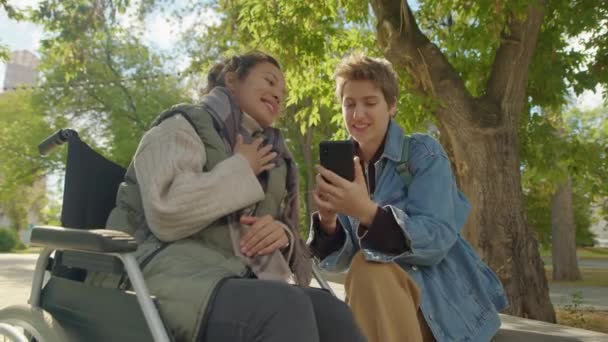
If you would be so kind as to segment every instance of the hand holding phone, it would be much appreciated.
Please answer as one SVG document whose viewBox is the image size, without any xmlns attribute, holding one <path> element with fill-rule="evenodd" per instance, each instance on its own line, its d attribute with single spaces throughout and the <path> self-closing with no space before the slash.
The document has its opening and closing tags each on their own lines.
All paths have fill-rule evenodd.
<svg viewBox="0 0 608 342">
<path fill-rule="evenodd" d="M 363 172 L 359 159 L 354 157 L 354 145 L 352 141 L 325 141 L 320 143 L 320 155 L 321 167 L 317 167 L 317 188 L 312 196 L 320 214 L 324 214 L 328 218 L 322 217 L 322 225 L 328 224 L 326 231 L 331 235 L 335 230 L 335 225 L 331 225 L 335 220 L 335 214 L 338 213 L 356 218 L 363 224 L 369 226 L 372 222 L 378 209 L 378 205 L 370 199 Z"/>
<path fill-rule="evenodd" d="M 336 141 L 323 141 L 319 144 L 320 164 L 325 168 L 335 173 L 345 179 L 352 182 L 354 179 L 354 152 L 355 154 L 354 143 L 350 140 L 338 140 Z"/>
</svg>

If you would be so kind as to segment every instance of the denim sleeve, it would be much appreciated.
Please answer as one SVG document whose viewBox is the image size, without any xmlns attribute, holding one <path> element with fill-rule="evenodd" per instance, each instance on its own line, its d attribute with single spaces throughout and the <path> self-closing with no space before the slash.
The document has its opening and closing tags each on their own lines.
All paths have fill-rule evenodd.
<svg viewBox="0 0 608 342">
<path fill-rule="evenodd" d="M 377 261 L 386 262 L 398 260 L 405 263 L 423 265 L 433 265 L 439 263 L 446 255 L 457 240 L 461 229 L 466 221 L 470 207 L 468 201 L 458 189 L 451 168 L 449 160 L 440 144 L 429 136 L 422 135 L 412 138 L 410 151 L 409 166 L 412 178 L 405 200 L 385 205 L 384 208 L 390 211 L 408 242 L 409 249 L 399 255 L 379 255 L 378 251 L 368 251 L 369 256 Z"/>
<path fill-rule="evenodd" d="M 321 269 L 330 272 L 342 272 L 347 270 L 357 249 L 353 239 L 352 231 L 349 221 L 342 215 L 338 215 L 339 225 L 340 226 L 344 235 L 343 242 L 339 245 L 337 249 L 322 259 L 319 265 Z M 313 218 L 308 243 L 310 245 L 317 239 L 316 234 L 318 234 L 318 227 L 314 227 L 315 221 Z"/>
</svg>

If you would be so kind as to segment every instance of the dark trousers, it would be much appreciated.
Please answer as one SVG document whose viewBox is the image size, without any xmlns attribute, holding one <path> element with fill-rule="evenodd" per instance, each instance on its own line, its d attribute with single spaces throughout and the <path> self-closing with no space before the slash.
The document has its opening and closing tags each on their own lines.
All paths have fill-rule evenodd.
<svg viewBox="0 0 608 342">
<path fill-rule="evenodd" d="M 205 327 L 202 342 L 230 341 L 241 342 L 342 342 L 353 342 L 366 341 L 356 324 L 350 309 L 345 303 L 323 290 L 314 288 L 302 288 L 280 282 L 251 279 L 230 279 L 225 281 L 217 291 Z"/>
</svg>

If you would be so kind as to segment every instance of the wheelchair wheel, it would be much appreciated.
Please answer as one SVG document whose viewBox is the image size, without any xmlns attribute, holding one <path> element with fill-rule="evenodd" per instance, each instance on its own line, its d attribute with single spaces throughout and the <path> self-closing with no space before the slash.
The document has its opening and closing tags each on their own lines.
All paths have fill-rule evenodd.
<svg viewBox="0 0 608 342">
<path fill-rule="evenodd" d="M 47 312 L 40 308 L 36 308 L 29 305 L 14 305 L 0 310 L 0 323 L 4 323 L 17 328 L 21 328 L 26 336 L 30 337 L 32 341 L 43 342 L 64 342 L 69 341 L 64 330 L 58 322 Z"/>
</svg>

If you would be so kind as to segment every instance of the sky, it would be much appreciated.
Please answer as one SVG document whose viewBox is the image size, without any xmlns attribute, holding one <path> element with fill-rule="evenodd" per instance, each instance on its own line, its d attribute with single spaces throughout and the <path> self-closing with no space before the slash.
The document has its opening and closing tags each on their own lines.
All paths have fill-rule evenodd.
<svg viewBox="0 0 608 342">
<path fill-rule="evenodd" d="M 169 52 L 175 47 L 181 31 L 191 26 L 194 20 L 194 14 L 185 17 L 178 23 L 168 21 L 170 15 L 156 11 L 147 18 L 143 37 L 146 44 L 156 51 L 165 51 Z M 8 19 L 6 12 L 0 8 L 0 43 L 8 46 L 11 51 L 25 49 L 37 53 L 43 33 L 40 27 L 31 23 L 18 22 Z M 601 88 L 597 87 L 595 91 L 586 91 L 575 99 L 575 105 L 583 109 L 592 109 L 602 104 Z M 19 8 L 37 5 L 41 0 L 9 0 L 9 4 Z M 183 58 L 174 63 L 176 71 L 185 69 L 189 62 L 188 58 Z M 0 62 L 0 89 L 5 76 L 5 64 Z M 178 8 L 187 2 L 187 0 L 176 0 L 173 7 Z M 211 13 L 206 13 L 212 20 L 216 20 Z M 123 25 L 128 25 L 128 19 L 123 19 Z M 572 47 L 576 49 L 575 41 Z M 416 0 L 412 3 L 416 6 Z M 124 18 L 128 18 L 128 12 Z"/>
<path fill-rule="evenodd" d="M 170 15 L 158 12 L 155 12 L 147 17 L 143 36 L 145 44 L 154 50 L 160 52 L 169 52 L 176 46 L 181 32 L 192 26 L 194 19 L 194 14 L 184 17 L 179 24 L 171 21 Z M 40 45 L 40 41 L 43 36 L 43 31 L 41 27 L 31 23 L 19 22 L 9 19 L 6 12 L 0 7 L 0 44 L 7 45 L 11 51 L 26 49 L 38 55 L 37 51 Z M 21 9 L 36 5 L 42 1 L 39 0 L 9 0 L 8 2 L 15 7 Z M 189 62 L 188 58 L 182 58 L 174 64 L 176 70 L 183 70 L 188 66 Z M 5 63 L 0 63 L 0 88 L 2 88 L 5 76 Z M 176 0 L 169 10 L 179 8 L 188 2 L 186 0 Z M 131 13 L 128 12 L 119 19 L 123 26 L 128 27 L 128 18 Z M 216 20 L 212 15 L 208 15 L 211 21 Z"/>
</svg>

